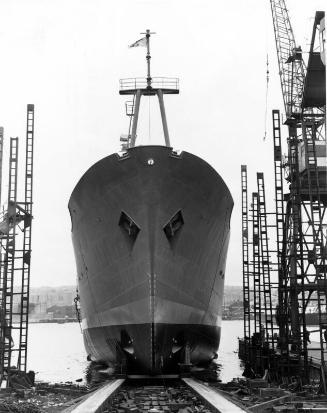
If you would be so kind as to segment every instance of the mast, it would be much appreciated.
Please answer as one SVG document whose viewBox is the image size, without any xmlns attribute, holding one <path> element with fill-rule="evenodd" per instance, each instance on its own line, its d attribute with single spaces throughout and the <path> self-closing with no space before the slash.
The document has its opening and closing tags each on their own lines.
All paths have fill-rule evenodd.
<svg viewBox="0 0 327 413">
<path fill-rule="evenodd" d="M 162 123 L 165 142 L 166 147 L 170 147 L 170 140 L 164 102 L 164 94 L 179 94 L 179 78 L 155 77 L 152 78 L 151 71 L 150 36 L 155 33 L 147 29 L 146 32 L 140 33 L 145 35 L 145 37 L 132 44 L 130 47 L 134 47 L 145 46 L 147 50 L 146 56 L 147 66 L 147 78 L 136 78 L 120 79 L 120 89 L 119 93 L 122 95 L 133 95 L 133 103 L 132 114 L 127 112 L 127 115 L 131 117 L 131 132 L 126 139 L 125 137 L 121 138 L 122 142 L 127 142 L 123 145 L 123 149 L 127 149 L 135 146 L 136 139 L 140 106 L 142 96 L 157 96 L 158 98 Z"/>
<path fill-rule="evenodd" d="M 146 31 L 146 39 L 147 53 L 146 57 L 147 63 L 147 87 L 150 88 L 151 88 L 151 84 L 152 80 L 151 77 L 150 64 L 151 60 L 150 49 L 150 38 L 151 34 L 155 34 L 156 33 L 151 33 L 149 29 L 147 30 Z"/>
</svg>

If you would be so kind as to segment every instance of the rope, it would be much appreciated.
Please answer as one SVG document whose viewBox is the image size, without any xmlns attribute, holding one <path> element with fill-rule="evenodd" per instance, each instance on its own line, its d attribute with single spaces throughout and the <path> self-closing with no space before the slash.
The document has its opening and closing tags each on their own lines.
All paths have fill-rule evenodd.
<svg viewBox="0 0 327 413">
<path fill-rule="evenodd" d="M 80 304 L 80 298 L 78 288 L 76 288 L 76 297 L 74 299 L 75 309 L 76 315 L 79 325 L 81 332 L 82 333 L 83 333 L 81 323 L 81 319 Z"/>
<path fill-rule="evenodd" d="M 269 79 L 269 64 L 268 55 L 267 53 L 266 68 L 266 89 L 265 106 L 265 129 L 264 136 L 263 140 L 265 141 L 266 140 L 267 132 L 267 115 L 268 101 L 268 97 Z"/>
</svg>

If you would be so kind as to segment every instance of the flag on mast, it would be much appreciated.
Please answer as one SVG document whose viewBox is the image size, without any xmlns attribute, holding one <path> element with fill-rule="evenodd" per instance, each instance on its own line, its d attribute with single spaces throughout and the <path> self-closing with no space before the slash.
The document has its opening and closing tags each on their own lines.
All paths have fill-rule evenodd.
<svg viewBox="0 0 327 413">
<path fill-rule="evenodd" d="M 136 47 L 146 47 L 147 41 L 146 37 L 144 37 L 140 39 L 133 43 L 134 44 L 129 45 L 129 48 Z"/>
</svg>

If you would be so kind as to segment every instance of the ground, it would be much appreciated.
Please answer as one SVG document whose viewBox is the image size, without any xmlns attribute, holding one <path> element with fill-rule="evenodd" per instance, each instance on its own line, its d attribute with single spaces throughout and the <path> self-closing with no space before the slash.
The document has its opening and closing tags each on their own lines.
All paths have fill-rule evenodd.
<svg viewBox="0 0 327 413">
<path fill-rule="evenodd" d="M 87 392 L 86 387 L 69 384 L 55 384 L 51 385 L 47 383 L 36 383 L 35 387 L 31 389 L 1 389 L 0 394 L 0 413 L 8 412 L 13 413 L 42 413 L 40 412 L 54 413 L 59 412 L 70 406 L 72 400 L 83 397 Z"/>
</svg>

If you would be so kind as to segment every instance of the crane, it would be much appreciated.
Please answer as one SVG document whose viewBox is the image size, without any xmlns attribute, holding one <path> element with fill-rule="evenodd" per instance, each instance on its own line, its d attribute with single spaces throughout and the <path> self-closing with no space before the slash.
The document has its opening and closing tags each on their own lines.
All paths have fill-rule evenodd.
<svg viewBox="0 0 327 413">
<path fill-rule="evenodd" d="M 293 31 L 286 6 L 285 0 L 270 0 L 273 22 L 279 70 L 280 79 L 287 124 L 292 125 L 299 120 L 301 113 L 302 96 L 305 77 L 305 66 L 302 57 L 302 48 L 296 45 Z"/>
<path fill-rule="evenodd" d="M 324 130 L 325 118 L 325 67 L 314 47 L 315 33 L 324 12 L 317 12 L 314 27 L 307 69 L 304 64 L 301 47 L 296 45 L 293 31 L 286 6 L 285 0 L 270 0 L 279 70 L 280 81 L 289 136 L 288 141 L 288 155 L 287 160 L 289 192 L 286 196 L 286 210 L 283 228 L 283 249 L 278 253 L 282 255 L 280 270 L 282 274 L 280 288 L 282 292 L 279 305 L 285 315 L 282 319 L 285 324 L 279 330 L 287 337 L 281 337 L 282 353 L 288 354 L 290 345 L 293 354 L 297 355 L 299 360 L 303 360 L 305 377 L 309 378 L 308 347 L 308 332 L 306 328 L 306 310 L 312 302 L 317 303 L 319 322 L 320 343 L 316 346 L 320 351 L 320 365 L 325 372 L 325 360 L 327 360 L 327 352 L 324 348 L 324 332 L 327 326 L 323 321 L 323 315 L 327 309 L 326 259 L 323 252 L 325 243 L 323 231 L 326 219 L 327 196 L 326 185 L 326 159 L 321 150 L 326 143 Z M 325 375 L 322 374 L 324 392 L 327 393 Z"/>
</svg>

